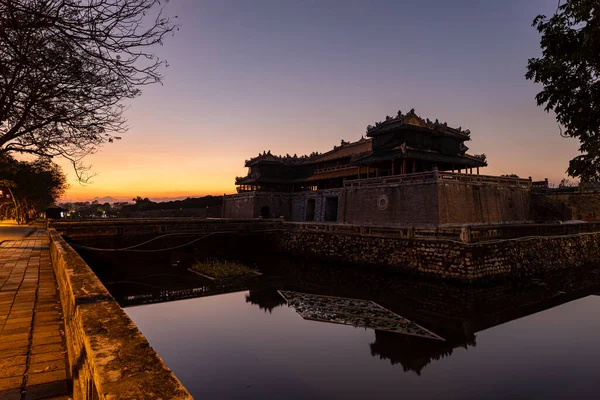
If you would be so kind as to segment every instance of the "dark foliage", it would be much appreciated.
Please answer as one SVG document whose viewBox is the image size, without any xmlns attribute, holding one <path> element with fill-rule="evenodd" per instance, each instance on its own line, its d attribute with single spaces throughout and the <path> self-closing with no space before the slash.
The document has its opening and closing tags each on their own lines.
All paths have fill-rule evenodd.
<svg viewBox="0 0 600 400">
<path fill-rule="evenodd" d="M 538 105 L 544 105 L 546 111 L 554 110 L 559 125 L 563 127 L 562 135 L 579 139 L 581 154 L 571 160 L 567 171 L 570 176 L 579 177 L 583 182 L 596 181 L 600 178 L 600 3 L 596 0 L 568 0 L 564 4 L 560 4 L 555 14 L 550 18 L 540 15 L 535 18 L 533 25 L 541 34 L 542 57 L 529 59 L 526 78 L 542 84 L 544 89 L 536 96 Z"/>
<path fill-rule="evenodd" d="M 11 157 L 5 155 L 0 157 L 0 185 L 3 195 L 0 201 L 0 219 L 14 218 L 20 223 L 27 222 L 37 217 L 39 213 L 58 200 L 67 188 L 66 178 L 60 167 L 46 158 L 41 158 L 33 162 L 18 161 Z"/>
<path fill-rule="evenodd" d="M 223 198 L 222 196 L 212 196 L 208 196 L 167 202 L 153 202 L 147 198 L 137 197 L 133 199 L 134 204 L 121 202 L 112 204 L 108 203 L 101 204 L 97 201 L 91 202 L 86 202 L 64 203 L 60 205 L 69 211 L 69 217 L 74 218 L 122 217 L 126 218 L 133 217 L 171 216 L 170 211 L 182 211 L 186 210 L 197 211 L 203 210 L 200 217 L 210 216 L 219 217 Z M 206 214 L 207 209 L 211 211 Z M 186 214 L 184 211 L 180 214 Z"/>
</svg>

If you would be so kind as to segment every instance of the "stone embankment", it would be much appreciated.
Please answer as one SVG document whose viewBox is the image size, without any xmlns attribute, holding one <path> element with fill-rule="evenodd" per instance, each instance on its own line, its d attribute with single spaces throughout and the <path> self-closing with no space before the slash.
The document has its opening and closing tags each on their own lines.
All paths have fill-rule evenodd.
<svg viewBox="0 0 600 400">
<path fill-rule="evenodd" d="M 151 347 L 146 339 L 83 260 L 65 241 L 55 229 L 49 229 L 50 245 L 50 252 L 60 296 L 65 324 L 65 334 L 68 357 L 68 368 L 73 381 L 73 395 L 75 399 L 191 399 L 191 396 Z"/>
<path fill-rule="evenodd" d="M 120 238 L 140 236 L 175 235 L 179 232 L 236 235 L 241 233 L 254 235 L 260 232 L 272 232 L 273 236 L 267 247 L 276 246 L 282 251 L 320 259 L 330 259 L 365 265 L 385 267 L 400 271 L 442 278 L 452 278 L 468 282 L 501 277 L 526 275 L 563 268 L 574 268 L 600 261 L 600 222 L 573 224 L 523 224 L 481 225 L 425 228 L 342 224 L 284 222 L 280 220 L 240 219 L 213 219 L 203 220 L 169 218 L 165 219 L 148 219 L 65 222 L 51 222 L 57 231 L 75 241 L 99 238 Z M 173 236 L 179 242 L 181 237 Z"/>
<path fill-rule="evenodd" d="M 281 250 L 295 254 L 322 259 L 329 259 L 390 268 L 399 271 L 444 278 L 451 278 L 468 282 L 501 277 L 527 275 L 563 268 L 575 268 L 600 261 L 600 232 L 575 234 L 565 236 L 531 237 L 471 243 L 442 239 L 411 239 L 388 236 L 381 236 L 295 230 L 287 230 L 280 235 Z"/>
</svg>

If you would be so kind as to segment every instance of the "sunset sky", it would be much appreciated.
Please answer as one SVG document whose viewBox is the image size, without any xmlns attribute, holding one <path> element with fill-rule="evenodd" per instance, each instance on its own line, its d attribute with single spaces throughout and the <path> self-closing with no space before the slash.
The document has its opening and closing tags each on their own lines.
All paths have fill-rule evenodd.
<svg viewBox="0 0 600 400">
<path fill-rule="evenodd" d="M 169 61 L 163 84 L 145 88 L 141 97 L 133 100 L 127 113 L 130 128 L 121 141 L 107 145 L 87 160 L 97 175 L 88 186 L 77 183 L 68 164 L 61 162 L 72 186 L 63 200 L 85 200 L 105 196 L 127 199 L 137 196 L 156 198 L 233 193 L 235 176 L 245 175 L 244 160 L 270 149 L 274 154 L 324 152 L 343 140 L 354 141 L 361 137 L 367 125 L 413 107 L 421 117 L 435 119 L 471 131 L 470 153 L 487 153 L 489 166 L 481 172 L 490 175 L 510 173 L 558 182 L 579 148 L 577 140 L 561 138 L 553 115 L 536 106 L 535 97 L 540 88 L 524 78 L 528 58 L 540 55 L 539 35 L 530 24 L 538 13 L 550 15 L 556 10 L 556 0 L 455 1 L 439 0 L 353 1 L 173 0 L 166 6 L 166 14 L 177 15 L 181 30 L 166 40 L 156 53 Z"/>
</svg>

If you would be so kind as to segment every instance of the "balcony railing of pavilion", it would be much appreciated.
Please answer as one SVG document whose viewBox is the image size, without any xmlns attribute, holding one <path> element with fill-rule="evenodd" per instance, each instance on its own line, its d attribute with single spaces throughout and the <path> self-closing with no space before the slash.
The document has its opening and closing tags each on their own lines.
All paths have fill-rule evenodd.
<svg viewBox="0 0 600 400">
<path fill-rule="evenodd" d="M 483 175 L 465 174 L 453 172 L 445 172 L 434 170 L 435 171 L 421 172 L 408 174 L 390 175 L 380 177 L 346 180 L 344 182 L 344 187 L 357 187 L 372 186 L 390 184 L 415 183 L 432 182 L 440 180 L 449 181 L 474 182 L 487 183 L 504 183 L 530 187 L 532 183 L 531 179 L 527 179 L 510 177 L 503 177 Z"/>
</svg>

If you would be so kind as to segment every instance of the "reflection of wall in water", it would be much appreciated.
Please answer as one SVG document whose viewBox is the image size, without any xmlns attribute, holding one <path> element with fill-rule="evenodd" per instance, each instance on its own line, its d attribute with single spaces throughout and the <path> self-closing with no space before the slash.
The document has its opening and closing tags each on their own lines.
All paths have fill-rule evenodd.
<svg viewBox="0 0 600 400">
<path fill-rule="evenodd" d="M 329 268 L 324 264 L 297 260 L 294 262 L 282 262 L 279 266 L 287 281 L 298 290 L 326 295 L 372 300 L 404 317 L 409 319 L 445 338 L 451 336 L 464 337 L 464 343 L 468 343 L 476 332 L 592 294 L 600 290 L 600 273 L 590 273 L 589 268 L 545 276 L 543 283 L 533 278 L 529 278 L 518 282 L 510 281 L 489 285 L 462 285 L 426 280 L 420 280 L 394 274 L 379 273 L 360 268 L 346 267 Z"/>
</svg>

